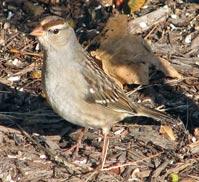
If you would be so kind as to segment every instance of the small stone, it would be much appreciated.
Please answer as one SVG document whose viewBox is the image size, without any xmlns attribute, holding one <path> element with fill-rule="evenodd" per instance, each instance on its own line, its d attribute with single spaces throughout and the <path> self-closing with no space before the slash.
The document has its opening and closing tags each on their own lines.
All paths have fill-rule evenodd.
<svg viewBox="0 0 199 182">
<path fill-rule="evenodd" d="M 195 143 L 197 141 L 195 137 L 192 137 L 192 142 Z"/>
<path fill-rule="evenodd" d="M 5 22 L 3 26 L 4 30 L 6 30 L 10 28 L 10 23 L 9 22 Z"/>
<path fill-rule="evenodd" d="M 171 24 L 170 25 L 171 29 L 173 30 L 177 29 L 175 25 Z"/>
<path fill-rule="evenodd" d="M 12 62 L 12 64 L 17 67 L 23 66 L 22 65 L 22 63 L 19 59 L 15 58 Z"/>
<path fill-rule="evenodd" d="M 10 78 L 9 76 L 7 80 L 12 81 L 12 82 L 19 81 L 21 77 L 19 76 L 11 76 Z"/>
<path fill-rule="evenodd" d="M 146 28 L 147 26 L 146 22 L 140 22 L 140 24 L 139 24 L 141 28 Z"/>
<path fill-rule="evenodd" d="M 188 35 L 187 35 L 185 39 L 185 43 L 190 44 L 192 39 L 191 34 L 190 34 Z"/>
<path fill-rule="evenodd" d="M 35 48 L 36 51 L 39 51 L 40 50 L 40 46 L 39 43 L 38 43 Z"/>
<path fill-rule="evenodd" d="M 175 14 L 173 14 L 172 13 L 171 18 L 176 19 L 179 17 Z"/>
<path fill-rule="evenodd" d="M 47 159 L 47 156 L 45 155 L 40 155 L 40 159 Z"/>
</svg>

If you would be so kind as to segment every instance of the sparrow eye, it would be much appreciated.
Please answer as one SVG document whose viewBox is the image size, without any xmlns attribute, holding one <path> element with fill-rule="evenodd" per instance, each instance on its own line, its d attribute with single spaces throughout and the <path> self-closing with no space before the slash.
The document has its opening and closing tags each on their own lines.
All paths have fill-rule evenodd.
<svg viewBox="0 0 199 182">
<path fill-rule="evenodd" d="M 55 34 L 58 34 L 59 33 L 59 29 L 57 29 L 53 30 L 54 35 Z"/>
<path fill-rule="evenodd" d="M 59 33 L 59 29 L 53 29 L 55 30 L 50 29 L 47 31 L 54 34 L 58 34 Z"/>
</svg>

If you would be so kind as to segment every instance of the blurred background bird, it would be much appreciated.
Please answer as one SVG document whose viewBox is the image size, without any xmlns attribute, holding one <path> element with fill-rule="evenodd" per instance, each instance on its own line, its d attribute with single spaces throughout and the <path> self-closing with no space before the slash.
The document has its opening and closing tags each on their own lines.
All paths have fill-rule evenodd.
<svg viewBox="0 0 199 182">
<path fill-rule="evenodd" d="M 119 14 L 115 16 L 110 18 L 109 19 L 104 29 L 99 37 L 100 46 L 97 50 L 92 52 L 91 54 L 101 61 L 102 67 L 106 74 L 113 78 L 121 87 L 128 84 L 136 84 L 145 85 L 149 84 L 150 77 L 149 76 L 149 68 L 153 66 L 157 70 L 162 71 L 166 76 L 170 77 L 181 78 L 181 76 L 167 60 L 162 60 L 155 56 L 146 40 L 144 40 L 141 36 L 128 33 L 128 16 Z"/>
</svg>

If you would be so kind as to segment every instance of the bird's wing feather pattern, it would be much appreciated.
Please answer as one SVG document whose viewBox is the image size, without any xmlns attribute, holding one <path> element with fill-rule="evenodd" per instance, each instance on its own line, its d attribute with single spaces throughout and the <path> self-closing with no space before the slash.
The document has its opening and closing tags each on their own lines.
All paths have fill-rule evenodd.
<svg viewBox="0 0 199 182">
<path fill-rule="evenodd" d="M 87 55 L 86 56 L 84 61 L 82 61 L 84 64 L 83 74 L 85 78 L 85 79 L 88 83 L 88 93 L 86 97 L 86 99 L 88 102 L 100 104 L 104 106 L 105 107 L 109 108 L 118 112 L 122 112 L 127 113 L 131 115 L 138 116 L 142 116 L 151 117 L 157 120 L 159 120 L 164 121 L 164 120 L 168 121 L 169 120 L 173 122 L 172 118 L 166 114 L 156 110 L 149 108 L 145 107 L 140 104 L 139 105 L 132 102 L 129 99 L 120 87 L 116 84 L 114 80 L 113 80 L 94 62 L 93 58 Z"/>
<path fill-rule="evenodd" d="M 88 90 L 87 101 L 92 102 L 103 105 L 103 106 L 108 107 L 115 110 L 116 111 L 129 113 L 133 115 L 137 113 L 136 111 L 129 100 L 125 94 L 121 89 L 115 82 L 115 81 L 105 74 L 102 69 L 98 66 L 90 56 L 86 55 L 85 65 L 85 69 L 83 69 L 83 74 L 89 86 Z M 98 76 L 95 75 L 98 74 Z"/>
</svg>

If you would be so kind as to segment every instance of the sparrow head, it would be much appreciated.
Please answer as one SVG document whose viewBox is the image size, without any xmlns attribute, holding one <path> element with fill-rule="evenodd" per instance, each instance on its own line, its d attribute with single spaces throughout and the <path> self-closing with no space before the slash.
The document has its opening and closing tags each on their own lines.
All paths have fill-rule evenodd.
<svg viewBox="0 0 199 182">
<path fill-rule="evenodd" d="M 52 47 L 57 48 L 59 49 L 60 47 L 66 45 L 66 43 L 70 40 L 71 40 L 72 35 L 74 38 L 75 34 L 74 31 L 70 25 L 62 18 L 57 16 L 48 16 L 40 22 L 40 24 L 36 27 L 34 29 L 30 34 L 30 35 L 35 36 L 39 39 L 40 43 L 46 48 Z"/>
</svg>

